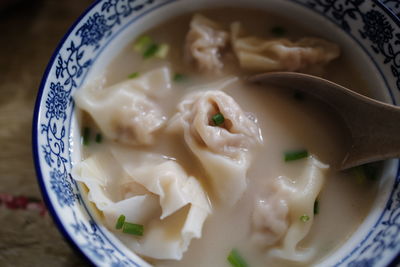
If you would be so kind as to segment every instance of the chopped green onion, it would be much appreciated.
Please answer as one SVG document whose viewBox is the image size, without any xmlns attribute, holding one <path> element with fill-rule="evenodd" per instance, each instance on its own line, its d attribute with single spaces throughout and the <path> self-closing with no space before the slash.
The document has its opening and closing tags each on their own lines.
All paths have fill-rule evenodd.
<svg viewBox="0 0 400 267">
<path fill-rule="evenodd" d="M 123 226 L 125 222 L 125 217 L 124 215 L 120 215 L 118 219 L 117 218 L 117 222 L 115 228 L 117 229 L 121 229 Z"/>
<path fill-rule="evenodd" d="M 102 135 L 99 133 L 97 133 L 95 139 L 96 143 L 101 143 L 102 141 Z"/>
<path fill-rule="evenodd" d="M 284 28 L 279 26 L 274 26 L 276 27 L 271 28 L 271 33 L 274 35 L 278 37 L 282 37 L 283 36 L 286 34 L 286 30 Z"/>
<path fill-rule="evenodd" d="M 144 227 L 143 225 L 131 223 L 125 222 L 123 225 L 122 233 L 123 232 L 129 234 L 140 236 L 142 236 L 144 231 Z"/>
<path fill-rule="evenodd" d="M 134 50 L 137 52 L 142 53 L 143 57 L 146 59 L 155 56 L 159 58 L 164 58 L 168 55 L 169 49 L 169 45 L 164 43 L 162 44 L 158 44 L 154 42 L 150 36 L 146 35 L 145 35 L 138 38 L 134 45 Z"/>
<path fill-rule="evenodd" d="M 146 48 L 147 49 L 143 52 L 143 56 L 146 60 L 147 59 L 151 57 L 155 56 L 155 55 L 159 49 L 159 45 L 155 43 L 152 44 Z"/>
<path fill-rule="evenodd" d="M 178 73 L 176 73 L 173 78 L 173 79 L 175 82 L 179 82 L 185 80 L 186 78 L 186 76 L 182 74 Z"/>
<path fill-rule="evenodd" d="M 215 114 L 213 117 L 212 115 L 212 120 L 216 126 L 222 125 L 223 124 L 225 119 L 224 120 L 224 116 L 220 113 Z"/>
<path fill-rule="evenodd" d="M 363 165 L 362 166 L 363 169 L 367 178 L 370 180 L 376 180 L 376 179 L 378 176 L 379 166 L 379 162 L 374 162 L 376 163 L 371 163 Z"/>
<path fill-rule="evenodd" d="M 142 35 L 144 36 L 139 37 L 135 43 L 134 46 L 134 50 L 137 52 L 143 53 L 153 42 L 153 41 L 150 36 L 146 35 Z"/>
<path fill-rule="evenodd" d="M 159 45 L 158 51 L 155 54 L 156 57 L 164 59 L 168 54 L 169 50 L 169 46 L 170 45 L 162 43 L 164 44 Z"/>
<path fill-rule="evenodd" d="M 236 249 L 232 249 L 227 258 L 227 259 L 231 265 L 231 266 L 236 267 L 246 267 L 248 266 L 244 259 L 242 258 Z"/>
<path fill-rule="evenodd" d="M 300 219 L 302 222 L 306 222 L 310 220 L 310 217 L 308 215 L 304 214 L 305 215 L 300 216 Z"/>
<path fill-rule="evenodd" d="M 284 153 L 284 158 L 285 162 L 292 161 L 300 159 L 307 157 L 308 157 L 308 151 L 306 150 L 296 150 L 294 151 L 289 151 Z"/>
<path fill-rule="evenodd" d="M 318 214 L 319 212 L 319 201 L 317 198 L 314 203 L 314 209 L 313 207 L 314 214 Z"/>
<path fill-rule="evenodd" d="M 367 164 L 351 168 L 350 170 L 357 182 L 357 183 L 362 184 L 366 182 L 367 180 L 371 180 L 372 181 L 376 179 L 378 175 L 378 166 L 375 164 L 377 163 L 369 163 L 371 164 Z"/>
<path fill-rule="evenodd" d="M 83 137 L 82 141 L 83 145 L 89 145 L 90 137 L 90 133 L 91 131 L 89 127 L 85 127 L 83 133 Z"/>
<path fill-rule="evenodd" d="M 358 166 L 351 169 L 354 176 L 358 184 L 364 184 L 367 178 L 363 168 L 361 167 L 363 166 Z"/>
<path fill-rule="evenodd" d="M 133 79 L 138 77 L 140 75 L 139 72 L 134 72 L 129 75 L 128 76 L 129 79 Z"/>
</svg>

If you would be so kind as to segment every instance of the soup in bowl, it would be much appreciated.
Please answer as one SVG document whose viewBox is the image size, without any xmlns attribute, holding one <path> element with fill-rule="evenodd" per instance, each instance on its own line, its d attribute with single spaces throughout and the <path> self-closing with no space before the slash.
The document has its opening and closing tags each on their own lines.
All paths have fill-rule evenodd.
<svg viewBox="0 0 400 267">
<path fill-rule="evenodd" d="M 38 99 L 34 127 L 34 148 L 39 179 L 47 203 L 64 235 L 96 265 L 149 266 L 237 266 L 384 265 L 393 261 L 398 251 L 393 245 L 397 239 L 397 176 L 398 162 L 394 160 L 360 166 L 343 172 L 336 170 L 347 151 L 349 134 L 342 121 L 329 106 L 303 93 L 249 83 L 248 77 L 259 73 L 277 71 L 296 71 L 320 76 L 382 101 L 397 103 L 397 89 L 395 37 L 400 28 L 397 21 L 380 3 L 301 1 L 192 1 L 97 2 L 74 26 L 55 55 L 44 78 Z"/>
</svg>

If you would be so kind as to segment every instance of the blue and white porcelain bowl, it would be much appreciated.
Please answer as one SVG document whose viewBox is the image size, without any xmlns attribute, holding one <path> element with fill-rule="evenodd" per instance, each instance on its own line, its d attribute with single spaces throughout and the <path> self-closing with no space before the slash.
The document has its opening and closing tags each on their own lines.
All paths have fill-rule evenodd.
<svg viewBox="0 0 400 267">
<path fill-rule="evenodd" d="M 46 203 L 57 225 L 67 240 L 93 263 L 100 266 L 149 266 L 146 262 L 129 250 L 98 221 L 85 201 L 78 185 L 70 176 L 71 166 L 81 151 L 75 140 L 79 134 L 77 130 L 72 93 L 86 81 L 102 71 L 110 62 L 134 37 L 167 19 L 177 15 L 205 7 L 222 6 L 244 6 L 266 9 L 290 18 L 322 35 L 329 32 L 342 47 L 345 52 L 343 56 L 349 57 L 359 69 L 359 73 L 366 74 L 364 78 L 374 89 L 373 97 L 393 104 L 400 103 L 400 22 L 379 0 L 187 0 L 103 0 L 95 3 L 78 19 L 65 36 L 55 51 L 45 72 L 40 88 L 36 104 L 33 125 L 33 148 L 38 180 Z M 398 160 L 385 161 L 383 174 L 379 181 L 378 195 L 369 214 L 347 242 L 318 266 L 386 266 L 395 262 L 400 252 L 400 204 L 399 165 Z M 391 8 L 398 8 L 394 3 Z"/>
</svg>

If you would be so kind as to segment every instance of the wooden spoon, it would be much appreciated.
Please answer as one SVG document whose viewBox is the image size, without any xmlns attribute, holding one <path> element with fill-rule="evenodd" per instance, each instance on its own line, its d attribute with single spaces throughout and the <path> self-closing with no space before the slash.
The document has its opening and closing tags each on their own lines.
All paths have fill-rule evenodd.
<svg viewBox="0 0 400 267">
<path fill-rule="evenodd" d="M 367 163 L 386 159 L 400 157 L 400 107 L 395 106 L 380 102 L 357 93 L 337 84 L 321 78 L 305 74 L 289 72 L 272 72 L 270 73 L 260 74 L 250 77 L 250 81 L 259 84 L 264 84 L 273 85 L 278 87 L 301 91 L 311 95 L 325 102 L 335 109 L 344 121 L 351 134 L 351 144 L 339 168 L 342 170 Z"/>
</svg>

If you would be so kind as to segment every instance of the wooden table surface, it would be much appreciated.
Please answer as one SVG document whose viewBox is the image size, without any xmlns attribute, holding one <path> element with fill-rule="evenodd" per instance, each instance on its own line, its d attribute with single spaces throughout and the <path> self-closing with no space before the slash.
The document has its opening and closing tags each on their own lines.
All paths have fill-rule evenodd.
<svg viewBox="0 0 400 267">
<path fill-rule="evenodd" d="M 36 180 L 31 151 L 31 126 L 34 103 L 42 75 L 54 49 L 66 31 L 92 1 L 85 0 L 0 0 L 0 122 L 0 256 L 0 266 L 84 266 L 88 265 L 80 256 L 71 249 L 61 236 L 46 211 L 42 208 L 41 195 Z"/>
</svg>

